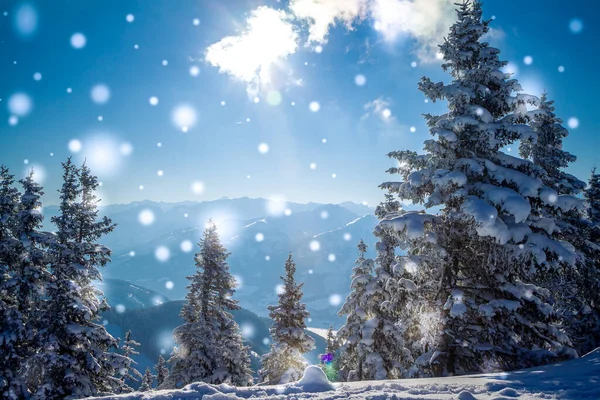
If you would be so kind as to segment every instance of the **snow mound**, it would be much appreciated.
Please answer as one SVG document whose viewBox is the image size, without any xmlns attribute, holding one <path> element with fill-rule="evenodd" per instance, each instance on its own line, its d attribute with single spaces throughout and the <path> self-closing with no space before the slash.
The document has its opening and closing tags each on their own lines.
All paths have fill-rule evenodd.
<svg viewBox="0 0 600 400">
<path fill-rule="evenodd" d="M 304 392 L 323 392 L 328 391 L 335 390 L 335 388 L 329 381 L 323 370 L 317 366 L 311 365 L 306 368 L 302 377 L 299 381 L 293 385 L 299 388 Z"/>
<path fill-rule="evenodd" d="M 561 363 L 522 370 L 490 374 L 433 378 L 337 383 L 332 385 L 317 366 L 309 366 L 300 381 L 285 385 L 267 386 L 234 387 L 227 385 L 214 386 L 203 383 L 193 383 L 179 390 L 158 390 L 149 392 L 115 395 L 101 398 L 107 400 L 237 400 L 247 399 L 300 400 L 379 399 L 383 400 L 402 399 L 476 400 L 521 399 L 585 399 L 600 400 L 600 348 L 580 358 Z"/>
</svg>

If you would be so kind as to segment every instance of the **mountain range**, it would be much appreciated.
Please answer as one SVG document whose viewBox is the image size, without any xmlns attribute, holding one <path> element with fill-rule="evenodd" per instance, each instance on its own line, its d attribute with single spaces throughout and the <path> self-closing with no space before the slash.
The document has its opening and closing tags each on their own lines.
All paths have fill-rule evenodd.
<svg viewBox="0 0 600 400">
<path fill-rule="evenodd" d="M 309 325 L 316 328 L 337 327 L 344 322 L 337 314 L 349 290 L 351 273 L 358 254 L 356 245 L 361 238 L 370 246 L 368 256 L 373 256 L 375 239 L 371 233 L 377 221 L 370 207 L 350 202 L 340 204 L 298 203 L 273 204 L 267 199 L 240 198 L 236 199 L 223 198 L 214 201 L 169 203 L 146 201 L 102 207 L 101 213 L 110 217 L 117 225 L 114 231 L 103 238 L 101 242 L 112 249 L 112 262 L 101 270 L 104 278 L 122 280 L 154 293 L 149 305 L 144 302 L 144 307 L 159 305 L 168 301 L 184 299 L 186 293 L 187 277 L 195 272 L 194 254 L 199 250 L 198 244 L 207 220 L 211 217 L 217 224 L 221 240 L 230 253 L 228 263 L 238 282 L 235 297 L 243 308 L 263 317 L 269 315 L 266 306 L 277 303 L 277 290 L 287 257 L 291 252 L 297 267 L 297 280 L 304 283 L 304 299 L 311 316 Z M 123 311 L 139 308 L 134 303 L 137 295 L 114 302 L 116 293 L 106 293 L 109 300 Z M 57 206 L 44 207 L 46 229 L 53 230 L 49 219 L 58 212 Z"/>
</svg>

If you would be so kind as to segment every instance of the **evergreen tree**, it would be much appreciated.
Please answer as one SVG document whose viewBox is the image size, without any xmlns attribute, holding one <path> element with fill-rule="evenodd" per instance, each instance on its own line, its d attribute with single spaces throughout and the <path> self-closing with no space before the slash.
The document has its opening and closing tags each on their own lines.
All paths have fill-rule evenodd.
<svg viewBox="0 0 600 400">
<path fill-rule="evenodd" d="M 301 378 L 307 363 L 303 357 L 304 353 L 311 351 L 314 347 L 314 339 L 307 335 L 305 331 L 306 327 L 305 319 L 310 317 L 305 305 L 301 301 L 303 294 L 302 289 L 303 283 L 297 283 L 295 277 L 296 267 L 290 254 L 285 265 L 285 276 L 280 277 L 284 284 L 281 292 L 278 296 L 279 300 L 277 306 L 269 306 L 269 315 L 273 322 L 270 332 L 272 339 L 272 343 L 269 352 L 261 357 L 261 370 L 259 370 L 259 381 L 271 384 L 282 384 L 295 381 Z"/>
<path fill-rule="evenodd" d="M 333 327 L 331 324 L 327 332 L 326 343 L 326 350 L 325 350 L 327 354 L 335 354 L 339 347 L 338 341 L 336 336 L 333 331 Z"/>
<path fill-rule="evenodd" d="M 364 258 L 368 246 L 361 240 L 357 246 L 359 255 L 356 261 L 353 270 L 351 285 L 351 291 L 338 314 L 342 316 L 346 315 L 346 322 L 337 333 L 337 338 L 340 344 L 338 361 L 339 379 L 343 381 L 352 381 L 365 380 L 370 378 L 364 368 L 366 353 L 363 331 L 366 327 L 366 322 L 372 319 L 375 306 L 373 297 L 372 288 L 375 281 L 373 274 L 373 260 Z"/>
<path fill-rule="evenodd" d="M 375 233 L 392 232 L 407 254 L 396 261 L 390 285 L 404 288 L 393 293 L 390 302 L 403 309 L 414 303 L 427 318 L 419 321 L 418 331 L 426 332 L 418 342 L 405 327 L 406 344 L 420 370 L 429 369 L 431 374 L 442 375 L 503 369 L 508 370 L 548 362 L 561 355 L 570 356 L 569 338 L 554 322 L 556 315 L 551 303 L 551 293 L 536 280 L 542 270 L 554 271 L 564 263 L 574 264 L 576 257 L 571 247 L 529 227 L 532 205 L 543 203 L 546 188 L 538 177 L 524 172 L 536 169 L 531 162 L 505 154 L 500 150 L 518 140 L 525 142 L 536 135 L 528 124 L 535 112 L 527 112 L 527 106 L 539 105 L 539 98 L 523 94 L 517 81 L 500 70 L 507 64 L 498 57 L 499 51 L 480 40 L 489 29 L 489 21 L 483 21 L 480 1 L 465 1 L 458 5 L 457 20 L 440 49 L 444 59 L 443 68 L 454 78 L 450 84 L 436 83 L 424 77 L 418 88 L 432 101 L 447 100 L 449 112 L 440 116 L 425 115 L 433 139 L 425 141 L 425 155 L 409 151 L 392 152 L 388 155 L 399 163 L 387 172 L 401 174 L 402 182 L 386 182 L 381 186 L 401 199 L 430 208 L 442 208 L 437 215 L 399 210 L 378 214 L 381 221 Z M 401 317 L 397 326 L 406 327 L 415 321 Z M 379 255 L 386 254 L 378 248 Z"/>
<path fill-rule="evenodd" d="M 231 298 L 234 292 L 235 280 L 231 274 L 226 260 L 229 254 L 221 244 L 214 223 L 209 221 L 200 245 L 201 249 L 196 256 L 197 273 L 189 277 L 190 283 L 185 305 L 180 314 L 185 323 L 174 330 L 175 341 L 178 345 L 170 360 L 171 370 L 161 387 L 168 388 L 176 388 L 198 381 L 214 384 L 226 383 L 237 386 L 244 386 L 252 383 L 248 347 L 244 346 L 239 328 L 229 311 L 240 309 L 238 302 Z"/>
<path fill-rule="evenodd" d="M 24 179 L 20 181 L 24 193 L 19 197 L 19 193 L 13 186 L 14 178 L 4 166 L 0 170 L 0 245 L 0 393 L 5 399 L 29 398 L 29 387 L 33 376 L 29 371 L 34 368 L 29 361 L 39 345 L 37 341 L 37 331 L 41 315 L 39 311 L 43 293 L 48 277 L 44 247 L 49 235 L 40 231 L 43 218 L 40 210 L 41 204 L 42 189 L 33 179 L 33 171 Z"/>
<path fill-rule="evenodd" d="M 122 392 L 130 392 L 134 390 L 129 386 L 127 381 L 132 382 L 138 382 L 142 377 L 141 373 L 132 365 L 137 363 L 133 362 L 127 367 L 123 368 L 118 371 L 121 377 L 122 385 Z M 121 347 L 122 355 L 127 359 L 131 359 L 133 355 L 137 355 L 140 353 L 136 350 L 141 344 L 131 338 L 131 332 L 130 330 L 126 332 L 123 344 Z"/>
<path fill-rule="evenodd" d="M 117 348 L 118 343 L 97 320 L 100 312 L 108 309 L 107 302 L 98 300 L 101 292 L 92 285 L 92 281 L 102 279 L 98 268 L 109 262 L 110 250 L 96 241 L 114 229 L 112 222 L 106 217 L 98 219 L 97 200 L 94 193 L 98 186 L 97 179 L 85 165 L 79 170 L 69 159 L 63 166 L 63 184 L 60 193 L 59 215 L 51 219 L 57 230 L 55 240 L 50 245 L 51 265 L 53 280 L 47 291 L 48 304 L 44 311 L 46 317 L 40 335 L 43 346 L 35 361 L 42 369 L 41 383 L 35 395 L 36 399 L 58 399 L 83 397 L 118 392 L 124 388 L 118 374 L 120 370 L 129 368 L 132 361 L 128 358 L 111 351 Z"/>
<path fill-rule="evenodd" d="M 140 392 L 144 392 L 152 390 L 153 386 L 154 378 L 155 378 L 151 371 L 150 367 L 147 367 L 143 376 L 141 385 L 139 389 Z"/>
<path fill-rule="evenodd" d="M 159 355 L 159 358 L 157 363 L 154 368 L 156 375 L 157 383 L 157 387 L 160 387 L 162 385 L 166 378 L 169 374 L 169 369 L 167 368 L 165 364 L 166 364 L 165 359 L 161 356 L 163 355 Z"/>
<path fill-rule="evenodd" d="M 521 143 L 520 152 L 523 157 L 531 160 L 539 168 L 534 171 L 546 186 L 541 193 L 543 202 L 533 203 L 531 213 L 528 219 L 530 228 L 534 232 L 547 235 L 556 240 L 561 240 L 571 243 L 577 251 L 576 268 L 563 262 L 560 268 L 541 271 L 538 281 L 550 290 L 553 295 L 555 310 L 573 341 L 574 346 L 580 353 L 589 351 L 582 342 L 589 343 L 590 332 L 598 330 L 596 315 L 585 312 L 591 299 L 580 294 L 586 293 L 585 287 L 591 276 L 588 270 L 593 263 L 596 251 L 589 244 L 587 237 L 589 222 L 585 217 L 583 201 L 576 197 L 585 187 L 585 183 L 562 170 L 575 161 L 576 157 L 563 149 L 563 140 L 569 133 L 562 125 L 562 120 L 555 115 L 554 101 L 548 101 L 547 94 L 543 93 L 531 124 L 537 140 L 529 140 Z"/>
</svg>

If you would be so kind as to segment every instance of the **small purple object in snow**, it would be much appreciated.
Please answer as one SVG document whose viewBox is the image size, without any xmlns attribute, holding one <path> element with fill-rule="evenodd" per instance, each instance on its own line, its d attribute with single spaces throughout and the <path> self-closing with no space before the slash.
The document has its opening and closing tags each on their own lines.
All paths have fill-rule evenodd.
<svg viewBox="0 0 600 400">
<path fill-rule="evenodd" d="M 334 355 L 330 353 L 328 353 L 321 356 L 321 361 L 326 364 L 330 364 L 332 362 Z"/>
</svg>

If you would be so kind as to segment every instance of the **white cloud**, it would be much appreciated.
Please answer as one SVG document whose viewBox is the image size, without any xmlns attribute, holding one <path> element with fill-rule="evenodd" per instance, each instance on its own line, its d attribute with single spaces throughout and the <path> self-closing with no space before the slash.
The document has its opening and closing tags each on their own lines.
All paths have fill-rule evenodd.
<svg viewBox="0 0 600 400">
<path fill-rule="evenodd" d="M 374 115 L 379 117 L 383 121 L 386 123 L 395 123 L 396 121 L 395 117 L 391 113 L 389 108 L 391 104 L 391 100 L 380 97 L 365 104 L 364 108 L 366 112 L 361 116 L 361 122 L 369 118 Z"/>
<path fill-rule="evenodd" d="M 454 0 L 371 0 L 371 16 L 373 20 L 374 29 L 380 33 L 386 41 L 393 42 L 402 37 L 412 37 L 418 42 L 417 54 L 421 61 L 433 61 L 438 51 L 438 45 L 442 43 L 444 37 L 447 33 L 449 28 L 456 19 Z"/>
<path fill-rule="evenodd" d="M 336 21 L 342 22 L 348 29 L 352 29 L 352 25 L 355 21 L 365 19 L 368 14 L 368 7 L 371 0 L 291 0 L 289 7 L 296 17 L 307 22 L 309 30 L 309 42 L 325 43 L 331 26 L 335 26 Z"/>
<path fill-rule="evenodd" d="M 251 96 L 255 96 L 261 88 L 268 85 L 271 81 L 273 67 L 278 65 L 289 55 L 295 53 L 298 46 L 298 35 L 288 15 L 283 11 L 261 6 L 254 10 L 246 20 L 246 29 L 237 36 L 228 36 L 211 45 L 207 49 L 205 58 L 208 63 L 219 68 L 220 73 L 226 73 L 246 83 L 248 92 Z"/>
</svg>

